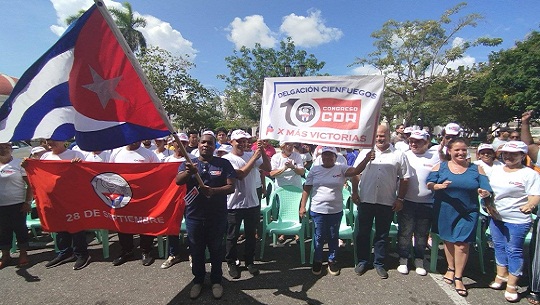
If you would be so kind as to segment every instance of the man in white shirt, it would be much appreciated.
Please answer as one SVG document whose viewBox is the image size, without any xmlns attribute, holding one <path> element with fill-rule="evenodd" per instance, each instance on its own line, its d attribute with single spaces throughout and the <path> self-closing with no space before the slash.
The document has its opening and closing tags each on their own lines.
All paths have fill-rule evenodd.
<svg viewBox="0 0 540 305">
<path fill-rule="evenodd" d="M 117 149 L 111 154 L 110 163 L 161 163 L 155 153 L 141 146 L 141 142 L 139 141 Z M 133 241 L 133 234 L 122 233 L 120 231 L 118 234 L 120 244 L 122 249 L 120 256 L 113 260 L 113 265 L 116 266 L 123 264 L 133 257 L 133 250 L 134 246 Z M 154 236 L 140 234 L 140 246 L 142 253 L 142 257 L 141 261 L 144 266 L 148 266 L 152 264 L 154 260 L 150 253 L 152 249 Z"/>
<path fill-rule="evenodd" d="M 397 270 L 403 274 L 408 274 L 408 260 L 412 244 L 414 244 L 414 258 L 415 272 L 419 275 L 424 276 L 428 274 L 423 266 L 425 249 L 427 245 L 428 235 L 431 228 L 432 215 L 433 195 L 432 191 L 427 188 L 426 180 L 433 167 L 439 162 L 439 155 L 437 152 L 428 150 L 429 140 L 429 134 L 423 130 L 414 130 L 411 134 L 408 139 L 410 150 L 404 152 L 415 175 L 411 174 L 402 210 L 398 212 L 398 253 L 400 257 L 400 264 Z M 414 235 L 414 243 L 411 241 Z"/>
<path fill-rule="evenodd" d="M 259 139 L 257 151 L 256 149 L 253 153 L 244 151 L 246 146 L 250 145 L 249 140 L 251 136 L 242 130 L 236 130 L 231 133 L 231 143 L 233 147 L 231 153 L 224 155 L 223 158 L 229 160 L 236 172 L 238 181 L 234 193 L 228 195 L 227 202 L 228 215 L 227 218 L 228 223 L 226 249 L 226 258 L 228 265 L 229 275 L 235 279 L 240 278 L 240 270 L 236 262 L 238 258 L 237 253 L 237 243 L 241 224 L 244 220 L 245 242 L 244 254 L 245 263 L 251 275 L 258 275 L 259 271 L 254 264 L 254 259 L 256 239 L 255 240 L 256 229 L 260 220 L 260 202 L 258 199 L 256 188 L 256 180 L 259 179 L 259 169 L 270 172 L 271 168 L 270 161 L 262 147 L 262 144 Z"/>
<path fill-rule="evenodd" d="M 76 233 L 62 232 L 58 232 L 57 235 L 56 241 L 59 252 L 55 258 L 46 264 L 46 268 L 51 268 L 67 262 L 75 261 L 73 269 L 75 270 L 79 270 L 87 266 L 90 261 L 90 257 L 88 253 L 86 239 L 86 234 L 84 230 Z M 68 150 L 65 146 L 65 141 L 60 141 L 51 139 L 47 139 L 46 142 L 50 149 L 51 150 L 41 155 L 41 160 L 70 160 L 73 162 L 79 162 L 84 159 L 84 154 L 79 151 Z"/>
<path fill-rule="evenodd" d="M 360 276 L 366 271 L 371 252 L 370 237 L 374 219 L 375 221 L 375 234 L 373 242 L 374 250 L 374 260 L 373 264 L 380 278 L 386 279 L 388 274 L 384 267 L 384 261 L 386 254 L 386 240 L 389 234 L 390 226 L 395 213 L 402 209 L 404 198 L 406 194 L 409 176 L 411 172 L 409 164 L 403 152 L 395 149 L 390 143 L 390 136 L 388 128 L 384 125 L 380 125 L 377 129 L 375 140 L 376 144 L 373 151 L 362 150 L 355 161 L 355 168 L 361 161 L 365 163 L 361 176 L 360 188 L 358 187 L 360 176 L 353 176 L 352 198 L 358 207 L 358 232 L 355 244 L 357 248 L 359 262 L 354 271 Z M 365 157 L 371 153 L 371 160 Z"/>
</svg>

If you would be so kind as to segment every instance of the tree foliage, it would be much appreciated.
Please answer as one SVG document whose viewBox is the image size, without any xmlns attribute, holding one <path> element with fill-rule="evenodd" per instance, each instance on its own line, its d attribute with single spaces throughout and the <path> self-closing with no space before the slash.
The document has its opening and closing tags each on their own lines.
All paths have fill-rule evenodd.
<svg viewBox="0 0 540 305">
<path fill-rule="evenodd" d="M 417 117 L 424 116 L 429 104 L 437 101 L 428 95 L 439 91 L 429 90 L 438 82 L 447 81 L 450 73 L 449 64 L 463 57 L 466 51 L 472 47 L 481 45 L 488 46 L 495 46 L 501 43 L 502 39 L 482 37 L 469 41 L 455 39 L 460 31 L 468 27 L 475 27 L 482 16 L 478 14 L 469 14 L 454 21 L 453 19 L 466 4 L 461 3 L 444 12 L 438 20 L 417 20 L 400 22 L 393 20 L 386 21 L 382 28 L 372 34 L 376 50 L 369 54 L 367 58 L 358 58 L 352 65 L 371 65 L 377 68 L 386 76 L 385 105 L 382 113 L 389 118 L 398 117 L 405 119 L 408 123 L 414 123 Z"/>
<path fill-rule="evenodd" d="M 115 22 L 126 40 L 128 45 L 133 52 L 138 50 L 144 52 L 144 49 L 146 49 L 146 40 L 143 35 L 140 31 L 136 30 L 137 27 L 145 27 L 147 23 L 145 18 L 141 17 L 135 17 L 130 3 L 127 2 L 122 3 L 123 9 L 109 8 L 111 15 L 114 16 Z"/>
<path fill-rule="evenodd" d="M 107 8 L 115 20 L 115 22 L 130 48 L 134 52 L 139 51 L 144 52 L 147 46 L 146 40 L 141 32 L 135 29 L 138 27 L 146 27 L 146 19 L 142 17 L 135 17 L 130 3 L 127 2 L 122 3 L 123 9 L 111 8 Z M 77 20 L 80 16 L 86 12 L 85 10 L 79 10 L 77 14 L 69 16 L 65 19 L 66 24 L 70 25 Z"/>
<path fill-rule="evenodd" d="M 151 47 L 144 52 L 138 55 L 138 59 L 144 71 L 161 101 L 175 127 L 184 130 L 192 129 L 199 130 L 206 128 L 214 129 L 221 118 L 221 100 L 217 94 L 207 89 L 197 80 L 190 76 L 189 71 L 193 66 L 193 64 L 179 56 L 174 56 L 168 51 L 155 47 Z"/>
<path fill-rule="evenodd" d="M 237 123 L 243 123 L 235 126 L 254 126 L 259 124 L 262 95 L 265 77 L 274 77 L 285 76 L 285 66 L 290 65 L 293 69 L 296 75 L 300 75 L 297 69 L 301 64 L 306 67 L 305 75 L 316 75 L 324 66 L 325 62 L 319 62 L 313 54 L 308 55 L 306 51 L 302 50 L 297 50 L 292 39 L 288 37 L 287 41 L 280 41 L 280 49 L 268 48 L 263 48 L 260 44 L 256 44 L 254 48 L 243 47 L 239 50 L 235 50 L 234 54 L 225 58 L 229 71 L 229 75 L 218 75 L 218 78 L 226 81 L 225 98 L 225 103 L 226 121 L 223 125 L 233 125 Z"/>
<path fill-rule="evenodd" d="M 514 48 L 493 53 L 489 57 L 489 63 L 490 71 L 488 87 L 485 97 L 484 105 L 493 109 L 507 109 L 508 115 L 507 119 L 513 116 L 519 116 L 526 110 L 534 110 L 538 111 L 540 108 L 540 32 L 534 30 L 524 41 L 518 42 Z"/>
</svg>

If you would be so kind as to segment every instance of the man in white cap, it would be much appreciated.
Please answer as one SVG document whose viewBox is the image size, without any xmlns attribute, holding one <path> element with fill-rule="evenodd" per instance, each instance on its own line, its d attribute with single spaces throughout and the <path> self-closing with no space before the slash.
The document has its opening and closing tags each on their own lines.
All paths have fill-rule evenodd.
<svg viewBox="0 0 540 305">
<path fill-rule="evenodd" d="M 373 242 L 374 252 L 374 258 L 373 265 L 378 275 L 383 279 L 388 278 L 388 274 L 384 267 L 384 263 L 386 255 L 386 241 L 388 237 L 391 223 L 395 212 L 399 212 L 402 208 L 408 185 L 408 181 L 411 175 L 411 169 L 404 153 L 394 148 L 390 143 L 390 134 L 387 125 L 379 125 L 376 132 L 374 151 L 362 150 L 355 161 L 354 167 L 363 165 L 360 184 L 359 183 L 360 177 L 355 175 L 352 179 L 352 198 L 358 207 L 358 216 L 357 220 L 358 232 L 355 243 L 357 251 L 359 262 L 354 271 L 360 276 L 366 271 L 371 252 L 370 238 L 373 225 L 375 222 L 375 234 Z M 367 157 L 369 153 L 372 157 Z"/>
<path fill-rule="evenodd" d="M 403 209 L 398 212 L 398 253 L 400 257 L 398 271 L 402 274 L 408 274 L 408 260 L 412 244 L 414 244 L 414 262 L 415 270 L 418 275 L 424 276 L 428 273 L 424 268 L 424 255 L 432 220 L 433 192 L 427 188 L 425 181 L 432 169 L 439 161 L 439 153 L 428 150 L 429 140 L 429 134 L 423 130 L 413 130 L 409 138 L 409 142 L 410 150 L 406 151 L 405 154 L 412 170 L 416 173 L 409 178 L 407 189 L 403 204 Z M 414 243 L 411 242 L 414 235 Z"/>
<path fill-rule="evenodd" d="M 237 244 L 241 223 L 244 222 L 245 238 L 244 258 L 248 271 L 253 275 L 258 275 L 259 271 L 254 264 L 254 260 L 256 239 L 255 236 L 257 227 L 260 220 L 260 202 L 257 195 L 256 184 L 259 174 L 258 168 L 269 172 L 271 169 L 270 160 L 262 148 L 262 144 L 259 139 L 258 148 L 253 152 L 245 152 L 245 146 L 250 145 L 249 140 L 251 136 L 243 130 L 238 129 L 231 133 L 231 143 L 233 148 L 231 153 L 224 155 L 223 158 L 229 160 L 236 172 L 238 181 L 234 193 L 228 195 L 227 202 L 228 215 L 227 218 L 228 223 L 226 249 L 226 258 L 228 265 L 229 274 L 232 278 L 236 279 L 240 278 L 240 271 L 239 266 L 235 263 L 238 259 L 237 250 Z"/>
<path fill-rule="evenodd" d="M 409 150 L 409 144 L 408 140 L 413 130 L 413 128 L 411 127 L 405 127 L 403 133 L 402 140 L 398 141 L 394 143 L 394 147 L 399 150 L 403 152 L 405 152 Z"/>
<path fill-rule="evenodd" d="M 442 137 L 440 144 L 432 146 L 429 150 L 432 151 L 439 153 L 439 156 L 440 160 L 446 160 L 446 147 L 449 141 L 453 139 L 458 138 L 461 131 L 461 127 L 458 124 L 454 123 L 448 123 L 442 131 L 441 133 Z M 466 158 L 470 159 L 469 153 Z"/>
<path fill-rule="evenodd" d="M 156 143 L 156 149 L 152 151 L 157 155 L 158 159 L 162 162 L 168 157 L 172 155 L 173 155 L 173 151 L 168 149 L 166 145 L 168 138 L 169 137 L 160 137 L 162 138 L 157 138 L 153 141 Z"/>
</svg>

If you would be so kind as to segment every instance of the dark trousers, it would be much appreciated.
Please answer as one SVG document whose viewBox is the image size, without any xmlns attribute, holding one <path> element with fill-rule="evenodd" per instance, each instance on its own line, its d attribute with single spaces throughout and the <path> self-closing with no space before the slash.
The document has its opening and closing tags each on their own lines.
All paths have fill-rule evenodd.
<svg viewBox="0 0 540 305">
<path fill-rule="evenodd" d="M 228 225 L 227 232 L 226 257 L 227 263 L 234 264 L 238 258 L 237 249 L 237 243 L 242 222 L 244 222 L 244 229 L 245 241 L 244 256 L 245 266 L 253 264 L 254 260 L 256 239 L 255 236 L 257 227 L 260 221 L 260 206 L 244 209 L 234 209 L 228 210 L 227 221 Z"/>
<path fill-rule="evenodd" d="M 0 206 L 0 250 L 7 250 L 11 248 L 12 243 L 13 233 L 16 235 L 17 243 L 19 249 L 27 249 L 29 240 L 28 235 L 28 229 L 26 225 L 26 213 L 21 212 L 21 210 L 23 203 L 5 206 Z"/>
<path fill-rule="evenodd" d="M 423 261 L 429 233 L 431 226 L 432 215 L 433 213 L 432 204 L 427 204 L 417 203 L 409 201 L 405 201 L 402 210 L 398 212 L 398 251 L 400 258 L 400 264 L 407 264 L 413 237 L 414 234 L 414 249 L 415 267 L 423 267 Z"/>
<path fill-rule="evenodd" d="M 227 226 L 227 220 L 225 215 L 221 215 L 209 220 L 204 220 L 185 218 L 187 232 L 189 243 L 189 250 L 192 257 L 192 273 L 195 277 L 193 281 L 196 284 L 203 284 L 206 272 L 205 267 L 205 251 L 208 246 L 211 264 L 211 273 L 210 278 L 212 284 L 221 283 L 222 279 L 222 264 L 224 255 L 223 238 L 225 234 Z"/>
<path fill-rule="evenodd" d="M 80 257 L 88 255 L 87 245 L 86 238 L 86 231 L 80 231 L 75 233 L 63 232 L 58 232 L 56 239 L 57 246 L 61 255 L 69 254 L 73 253 L 76 257 Z"/>
<path fill-rule="evenodd" d="M 134 238 L 134 234 L 118 233 L 119 241 L 121 248 L 122 253 L 132 252 L 134 248 L 134 244 L 133 242 Z M 153 247 L 154 236 L 140 234 L 140 248 L 142 252 L 146 253 L 150 253 Z"/>
<path fill-rule="evenodd" d="M 371 252 L 370 238 L 373 224 L 375 220 L 375 233 L 373 242 L 374 252 L 374 258 L 373 265 L 376 267 L 383 267 L 386 254 L 386 245 L 389 234 L 390 227 L 394 214 L 391 206 L 382 205 L 380 204 L 360 203 L 358 206 L 358 214 L 357 219 L 358 229 L 356 239 L 357 254 L 360 264 L 367 264 L 369 260 Z"/>
</svg>

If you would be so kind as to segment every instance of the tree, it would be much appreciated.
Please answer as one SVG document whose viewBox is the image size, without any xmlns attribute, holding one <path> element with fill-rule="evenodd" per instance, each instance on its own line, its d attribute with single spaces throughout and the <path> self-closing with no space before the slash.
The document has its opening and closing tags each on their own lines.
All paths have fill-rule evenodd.
<svg viewBox="0 0 540 305">
<path fill-rule="evenodd" d="M 109 9 L 110 13 L 115 17 L 115 22 L 126 40 L 130 48 L 134 52 L 139 49 L 142 53 L 146 48 L 146 40 L 143 35 L 140 31 L 136 30 L 137 27 L 145 27 L 147 23 L 143 17 L 135 17 L 130 3 L 125 1 L 122 5 L 124 10 L 113 8 Z"/>
<path fill-rule="evenodd" d="M 274 77 L 285 76 L 286 72 L 286 66 L 299 67 L 302 65 L 306 68 L 305 75 L 316 75 L 318 71 L 324 67 L 325 62 L 319 62 L 313 54 L 308 55 L 306 51 L 302 50 L 296 50 L 294 43 L 289 37 L 286 41 L 281 41 L 279 51 L 272 48 L 263 48 L 260 44 L 256 44 L 253 50 L 244 46 L 239 50 L 235 50 L 233 55 L 225 58 L 229 70 L 229 75 L 218 75 L 218 78 L 226 81 L 225 98 L 226 118 L 229 123 L 225 122 L 224 125 L 235 125 L 229 122 L 242 123 L 235 126 L 253 126 L 257 125 L 260 119 L 260 113 L 264 80 L 265 77 Z M 295 74 L 301 74 L 297 70 Z"/>
<path fill-rule="evenodd" d="M 463 41 L 459 43 L 454 43 L 454 39 L 460 31 L 467 27 L 475 27 L 482 16 L 478 14 L 470 14 L 460 18 L 457 22 L 453 22 L 451 18 L 458 13 L 467 4 L 461 3 L 444 12 L 439 20 L 419 20 L 399 22 L 394 20 L 387 21 L 380 30 L 375 32 L 371 35 L 375 40 L 374 45 L 377 50 L 369 54 L 367 58 L 357 58 L 353 65 L 371 65 L 378 69 L 386 76 L 385 104 L 382 113 L 389 118 L 396 116 L 403 118 L 408 122 L 412 122 L 418 116 L 423 116 L 427 105 L 429 89 L 436 82 L 445 80 L 450 70 L 447 66 L 454 61 L 461 58 L 469 48 L 480 45 L 489 46 L 495 46 L 501 43 L 502 39 L 481 37 L 471 41 Z"/>
<path fill-rule="evenodd" d="M 507 116 L 505 121 L 514 116 L 520 117 L 525 110 L 534 110 L 538 111 L 540 108 L 540 32 L 534 31 L 523 41 L 517 42 L 515 47 L 494 53 L 489 56 L 489 66 L 490 70 L 488 86 L 485 96 L 484 105 L 496 111 L 502 109 L 506 109 Z"/>
<path fill-rule="evenodd" d="M 201 130 L 206 128 L 213 129 L 217 127 L 217 123 L 221 120 L 222 109 L 221 108 L 221 99 L 216 93 L 207 89 L 197 80 L 191 77 L 188 72 L 195 65 L 180 57 L 174 56 L 168 51 L 155 47 L 151 47 L 143 53 L 138 54 L 138 59 L 144 71 L 157 94 L 161 100 L 164 108 L 173 122 L 173 125 L 179 129 L 186 130 L 190 129 Z"/>
<path fill-rule="evenodd" d="M 129 47 L 134 52 L 138 50 L 144 52 L 147 46 L 146 40 L 141 32 L 135 29 L 138 27 L 146 27 L 146 20 L 142 17 L 134 17 L 132 8 L 130 2 L 124 2 L 122 5 L 124 10 L 113 8 L 108 9 L 111 14 L 114 18 L 117 26 L 126 40 Z M 85 10 L 79 10 L 77 14 L 69 16 L 65 20 L 66 24 L 70 25 L 77 20 L 80 16 L 86 12 Z"/>
</svg>

